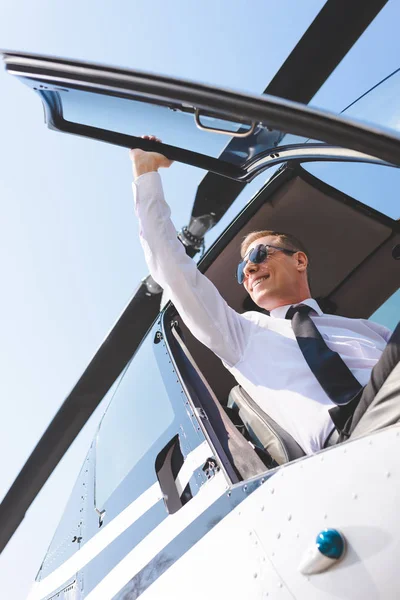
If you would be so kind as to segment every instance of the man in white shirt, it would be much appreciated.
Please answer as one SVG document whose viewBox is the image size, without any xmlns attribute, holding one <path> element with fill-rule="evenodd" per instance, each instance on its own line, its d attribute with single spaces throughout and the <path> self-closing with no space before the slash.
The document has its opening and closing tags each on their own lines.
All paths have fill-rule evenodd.
<svg viewBox="0 0 400 600">
<path fill-rule="evenodd" d="M 369 390 L 364 405 L 357 399 L 363 418 L 357 417 L 358 426 L 350 417 L 346 425 L 345 435 L 360 435 L 400 420 L 399 379 L 399 344 L 386 348 L 392 333 L 383 326 L 361 319 L 352 319 L 323 313 L 315 300 L 311 298 L 307 272 L 308 261 L 307 254 L 295 238 L 271 232 L 263 232 L 248 236 L 242 246 L 243 260 L 238 272 L 248 293 L 257 305 L 269 311 L 270 315 L 254 312 L 240 314 L 230 308 L 212 283 L 199 272 L 193 260 L 187 256 L 170 218 L 170 210 L 165 201 L 158 169 L 170 166 L 171 162 L 161 154 L 134 149 L 130 153 L 133 166 L 135 203 L 140 227 L 140 238 L 151 275 L 164 289 L 193 335 L 216 354 L 238 382 L 261 408 L 292 436 L 307 454 L 315 452 L 322 448 L 335 428 L 331 416 L 336 405 L 325 391 L 305 360 L 293 330 L 291 321 L 285 318 L 288 309 L 299 304 L 311 307 L 309 316 L 328 347 L 328 352 L 333 351 L 338 353 L 357 385 Z M 385 393 L 378 406 L 379 418 L 377 427 L 373 415 L 373 400 L 379 399 L 377 392 L 388 378 L 392 383 L 388 392 L 392 411 L 388 419 L 380 406 L 388 401 Z M 254 251 L 260 247 L 267 255 L 264 260 L 256 261 Z M 370 375 L 377 364 L 377 377 L 371 389 Z M 368 410 L 371 417 L 367 427 L 360 427 Z M 152 135 L 146 138 L 158 141 Z"/>
</svg>

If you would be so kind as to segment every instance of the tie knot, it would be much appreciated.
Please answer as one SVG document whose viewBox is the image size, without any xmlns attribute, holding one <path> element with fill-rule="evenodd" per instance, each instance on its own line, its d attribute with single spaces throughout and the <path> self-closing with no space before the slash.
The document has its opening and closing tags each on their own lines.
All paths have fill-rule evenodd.
<svg viewBox="0 0 400 600">
<path fill-rule="evenodd" d="M 313 308 L 307 305 L 301 304 L 299 305 L 290 307 L 287 312 L 285 318 L 285 319 L 289 319 L 291 320 L 294 316 L 294 315 L 298 313 L 303 314 L 308 314 L 312 309 Z"/>
</svg>

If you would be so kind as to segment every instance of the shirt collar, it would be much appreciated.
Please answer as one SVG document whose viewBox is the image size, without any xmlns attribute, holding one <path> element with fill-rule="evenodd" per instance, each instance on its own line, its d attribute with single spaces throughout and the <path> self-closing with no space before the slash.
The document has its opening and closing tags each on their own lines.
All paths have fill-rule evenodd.
<svg viewBox="0 0 400 600">
<path fill-rule="evenodd" d="M 311 307 L 319 316 L 323 316 L 323 312 L 319 306 L 316 300 L 312 298 L 308 298 L 297 304 L 291 304 L 283 306 L 280 306 L 270 311 L 270 315 L 274 318 L 279 318 L 284 319 L 288 310 L 292 306 L 298 306 L 298 304 L 303 304 Z"/>
</svg>

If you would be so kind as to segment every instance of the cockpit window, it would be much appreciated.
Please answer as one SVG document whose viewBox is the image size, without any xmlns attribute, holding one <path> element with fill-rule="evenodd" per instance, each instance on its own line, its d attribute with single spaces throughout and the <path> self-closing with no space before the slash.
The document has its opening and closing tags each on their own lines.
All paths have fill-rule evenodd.
<svg viewBox="0 0 400 600">
<path fill-rule="evenodd" d="M 110 131 L 139 137 L 149 132 L 155 132 L 164 143 L 180 147 L 213 156 L 218 157 L 231 137 L 226 135 L 214 134 L 198 129 L 195 123 L 193 113 L 178 110 L 172 106 L 161 105 L 140 101 L 70 89 L 66 92 L 58 91 L 63 107 L 63 116 L 68 121 L 96 127 Z M 240 128 L 240 124 L 222 120 L 202 117 L 201 121 L 206 126 L 212 128 L 223 128 L 229 131 L 236 131 Z"/>
<path fill-rule="evenodd" d="M 381 324 L 393 331 L 397 325 L 399 321 L 400 294 L 400 290 L 397 290 L 370 318 L 370 320 Z"/>
<path fill-rule="evenodd" d="M 343 110 L 343 115 L 371 124 L 375 124 L 385 128 L 400 131 L 400 107 L 399 103 L 400 85 L 400 68 L 395 71 Z"/>
<path fill-rule="evenodd" d="M 326 162 L 314 163 L 310 162 L 302 165 L 305 170 L 324 182 L 355 199 L 393 219 L 398 219 L 400 215 L 399 203 L 400 187 L 400 169 L 381 165 L 354 163 Z"/>
<path fill-rule="evenodd" d="M 398 169 L 378 165 L 355 163 L 308 163 L 303 167 L 317 177 L 343 192 L 394 219 L 398 219 L 400 215 L 398 198 L 400 190 L 400 173 Z M 399 102 L 400 92 L 400 68 L 379 83 L 342 111 L 343 116 L 354 118 L 362 122 L 393 130 L 400 131 L 400 106 Z M 287 144 L 290 140 L 287 135 L 283 141 Z"/>
<path fill-rule="evenodd" d="M 145 340 L 128 367 L 117 388 L 100 425 L 96 446 L 96 475 L 95 500 L 97 508 L 102 508 L 107 500 L 127 475 L 143 458 L 156 441 L 160 441 L 160 449 L 174 436 L 176 430 L 172 426 L 175 420 L 175 414 L 155 360 L 153 342 L 149 336 Z M 155 477 L 154 459 L 148 472 Z M 141 473 L 138 473 L 137 480 L 141 481 Z M 143 485 L 146 485 L 143 477 Z"/>
<path fill-rule="evenodd" d="M 57 110 L 66 121 L 116 133 L 139 137 L 152 131 L 166 144 L 199 153 L 216 158 L 220 157 L 233 164 L 241 165 L 261 152 L 273 148 L 283 136 L 277 131 L 273 131 L 263 124 L 242 123 L 222 118 L 218 115 L 202 112 L 196 115 L 193 107 L 170 101 L 163 100 L 158 102 L 146 100 L 142 95 L 135 99 L 90 92 L 72 88 L 57 88 L 50 97 L 48 92 L 41 92 Z"/>
</svg>

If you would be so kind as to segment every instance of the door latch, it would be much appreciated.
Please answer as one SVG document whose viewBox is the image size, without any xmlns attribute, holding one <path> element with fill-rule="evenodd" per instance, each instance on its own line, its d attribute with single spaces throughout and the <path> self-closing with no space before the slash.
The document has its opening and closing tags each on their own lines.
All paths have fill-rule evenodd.
<svg viewBox="0 0 400 600">
<path fill-rule="evenodd" d="M 202 468 L 203 471 L 208 480 L 214 477 L 219 470 L 219 466 L 216 461 L 213 457 L 211 457 L 207 459 Z"/>
<path fill-rule="evenodd" d="M 208 417 L 203 408 L 196 407 L 194 410 L 194 412 L 198 418 L 205 420 L 208 420 Z"/>
</svg>

